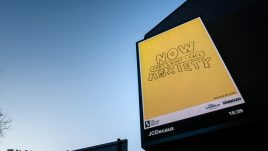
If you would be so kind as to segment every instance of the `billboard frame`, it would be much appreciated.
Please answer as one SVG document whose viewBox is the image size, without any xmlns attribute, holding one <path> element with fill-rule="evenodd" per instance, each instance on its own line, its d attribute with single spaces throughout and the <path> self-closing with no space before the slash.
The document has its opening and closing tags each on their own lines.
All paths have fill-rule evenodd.
<svg viewBox="0 0 268 151">
<path fill-rule="evenodd" d="M 214 125 L 212 121 L 212 125 L 201 128 L 194 128 L 191 130 L 187 130 L 181 133 L 170 135 L 172 136 L 165 136 L 162 138 L 158 138 L 150 140 L 145 139 L 144 119 L 143 106 L 142 86 L 141 71 L 140 66 L 141 68 L 140 60 L 139 43 L 146 40 L 163 33 L 176 27 L 181 25 L 181 24 L 176 26 L 175 26 L 168 29 L 150 37 L 145 37 L 145 38 L 141 40 L 136 42 L 136 52 L 138 77 L 139 101 L 140 116 L 141 138 L 141 143 L 143 148 L 146 149 L 156 145 L 174 141 L 179 140 L 193 136 L 210 132 L 225 128 L 232 127 L 236 125 L 240 125 L 248 122 L 251 121 L 248 117 L 248 110 L 247 103 L 236 105 L 232 107 L 228 107 L 224 109 L 218 110 L 214 112 L 210 112 L 208 117 L 210 117 L 214 114 L 220 112 L 226 112 L 226 110 L 230 110 L 234 109 L 238 107 L 241 107 L 247 112 L 242 115 L 237 117 L 237 118 L 226 120 L 228 121 L 220 121 L 218 124 L 216 121 Z M 187 22 L 199 17 L 200 17 L 205 27 L 207 20 L 201 15 L 198 16 L 195 16 L 190 18 L 182 24 L 187 23 Z M 230 74 L 231 78 L 233 78 L 231 72 L 225 62 L 222 63 L 226 66 L 227 66 L 227 70 Z M 216 48 L 216 50 L 222 58 L 224 60 L 220 51 Z M 235 84 L 239 91 L 241 92 L 239 85 L 235 82 Z M 179 121 L 173 122 L 170 124 L 181 122 L 185 120 L 177 120 Z M 195 117 L 191 117 L 187 119 L 186 120 L 194 120 Z M 204 116 L 205 118 L 208 114 L 204 115 L 199 115 L 196 117 Z M 209 32 L 206 27 L 206 30 L 209 36 L 211 36 Z M 212 39 L 211 39 L 213 44 L 215 45 Z M 236 81 L 234 78 L 233 81 Z M 156 128 L 159 127 L 158 125 Z M 167 125 L 169 124 L 164 124 Z"/>
</svg>

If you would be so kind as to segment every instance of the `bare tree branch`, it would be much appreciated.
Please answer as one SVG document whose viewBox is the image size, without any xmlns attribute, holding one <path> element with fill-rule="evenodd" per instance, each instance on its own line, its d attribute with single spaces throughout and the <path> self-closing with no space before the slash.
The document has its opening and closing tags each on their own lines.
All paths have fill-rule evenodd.
<svg viewBox="0 0 268 151">
<path fill-rule="evenodd" d="M 1 109 L 0 111 L 0 137 L 4 137 L 5 131 L 10 129 L 11 127 L 11 125 L 10 125 L 12 121 L 10 117 L 9 117 L 5 114 L 1 112 Z"/>
</svg>

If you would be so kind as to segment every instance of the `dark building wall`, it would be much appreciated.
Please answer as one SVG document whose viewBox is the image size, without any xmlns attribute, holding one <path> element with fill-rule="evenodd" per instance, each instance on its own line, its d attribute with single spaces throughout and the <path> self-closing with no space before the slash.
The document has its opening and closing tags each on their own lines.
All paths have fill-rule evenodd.
<svg viewBox="0 0 268 151">
<path fill-rule="evenodd" d="M 267 130 L 268 109 L 267 92 L 267 72 L 265 72 L 267 68 L 266 55 L 267 47 L 266 49 L 267 25 L 266 20 L 268 19 L 266 10 L 266 6 L 263 1 L 257 0 L 189 0 L 176 10 L 145 35 L 145 39 L 151 37 L 188 21 L 199 16 L 201 17 L 211 37 L 231 74 L 239 88 L 245 100 L 250 112 L 250 122 L 232 128 L 228 128 L 172 142 L 165 144 L 160 144 L 148 149 L 150 151 L 195 150 L 228 150 L 232 151 L 239 150 L 267 150 L 266 140 L 268 135 Z"/>
</svg>

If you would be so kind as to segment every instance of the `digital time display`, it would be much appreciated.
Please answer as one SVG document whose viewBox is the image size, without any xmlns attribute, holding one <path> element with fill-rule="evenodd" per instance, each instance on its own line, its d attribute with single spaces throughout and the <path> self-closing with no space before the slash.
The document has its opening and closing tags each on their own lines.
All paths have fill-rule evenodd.
<svg viewBox="0 0 268 151">
<path fill-rule="evenodd" d="M 238 114 L 242 114 L 243 113 L 243 109 L 238 109 L 236 110 L 230 111 L 228 112 L 230 116 L 233 116 Z"/>
</svg>

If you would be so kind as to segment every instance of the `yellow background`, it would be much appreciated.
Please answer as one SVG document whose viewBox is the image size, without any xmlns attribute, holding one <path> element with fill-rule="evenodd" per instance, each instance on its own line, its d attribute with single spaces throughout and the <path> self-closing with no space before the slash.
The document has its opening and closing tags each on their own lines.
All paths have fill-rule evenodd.
<svg viewBox="0 0 268 151">
<path fill-rule="evenodd" d="M 196 18 L 186 23 L 139 43 L 140 62 L 141 68 L 141 73 L 144 116 L 144 120 L 146 120 L 159 116 L 178 111 L 187 108 L 208 102 L 213 101 L 215 97 L 216 97 L 237 91 L 233 83 L 210 38 L 200 18 Z M 157 64 L 155 59 L 157 54 L 167 53 L 168 50 L 172 48 L 176 48 L 180 45 L 191 42 L 191 41 L 195 41 L 194 47 L 196 51 L 205 51 L 205 57 L 211 57 L 209 69 L 202 66 L 197 70 L 193 69 L 193 71 L 185 71 L 178 73 L 176 69 L 175 74 L 152 81 L 148 81 L 148 77 L 150 72 L 150 67 Z"/>
</svg>

